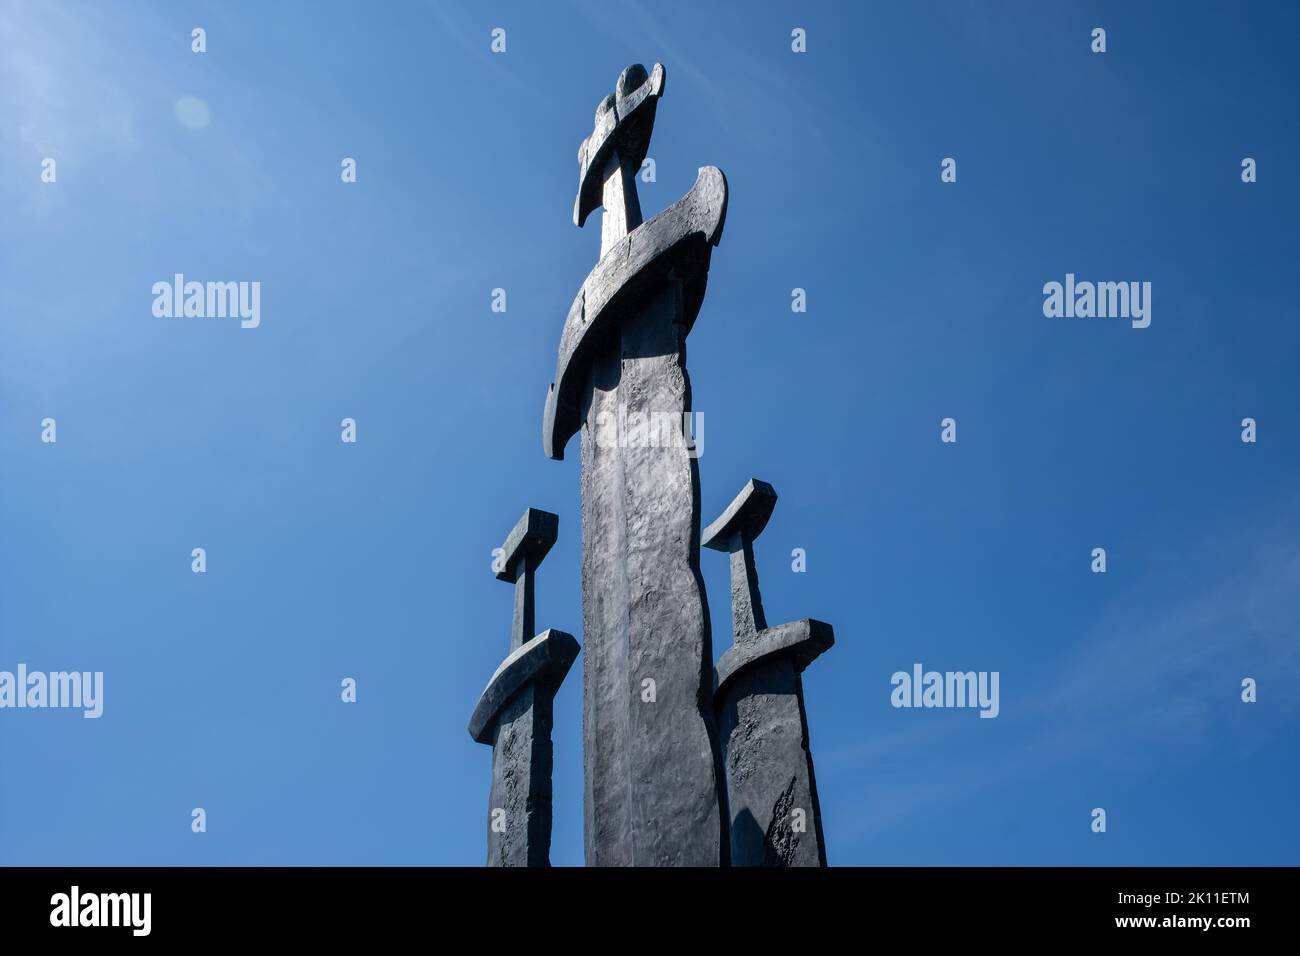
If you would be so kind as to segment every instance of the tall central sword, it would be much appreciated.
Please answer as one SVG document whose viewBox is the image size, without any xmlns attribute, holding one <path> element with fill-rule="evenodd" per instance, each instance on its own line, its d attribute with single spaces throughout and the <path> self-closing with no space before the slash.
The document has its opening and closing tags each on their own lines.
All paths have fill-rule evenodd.
<svg viewBox="0 0 1300 956">
<path fill-rule="evenodd" d="M 632 65 L 621 73 L 615 91 L 599 103 L 593 131 L 579 149 L 580 178 L 573 219 L 579 227 L 596 207 L 603 207 L 601 255 L 569 310 L 562 332 L 555 377 L 547 397 L 543 441 L 547 456 L 559 460 L 569 439 L 581 429 L 581 480 L 583 536 L 585 849 L 587 865 L 663 865 L 718 866 L 728 859 L 721 757 L 712 705 L 712 649 L 706 598 L 699 570 L 700 514 L 698 466 L 685 431 L 691 398 L 684 342 L 703 301 L 712 247 L 720 238 L 727 202 L 726 180 L 717 168 L 703 167 L 690 193 L 643 224 L 634 178 L 645 156 L 664 79 L 664 67 Z M 610 424 L 635 417 L 683 422 L 681 441 L 645 443 L 628 434 L 610 435 Z"/>
</svg>

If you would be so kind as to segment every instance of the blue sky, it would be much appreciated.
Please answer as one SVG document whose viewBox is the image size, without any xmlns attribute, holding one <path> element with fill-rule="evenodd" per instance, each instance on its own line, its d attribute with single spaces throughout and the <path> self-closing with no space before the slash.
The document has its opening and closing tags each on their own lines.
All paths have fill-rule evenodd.
<svg viewBox="0 0 1300 956">
<path fill-rule="evenodd" d="M 705 163 L 722 167 L 731 187 L 726 228 L 688 354 L 696 410 L 704 414 L 703 522 L 713 520 L 750 476 L 772 482 L 781 499 L 757 550 L 768 621 L 814 617 L 833 623 L 838 643 L 804 675 L 831 864 L 1300 864 L 1296 795 L 1300 762 L 1300 513 L 1296 298 L 1297 9 L 1291 4 L 753 4 L 582 2 L 568 3 L 5 3 L 0 24 L 0 669 L 104 671 L 104 714 L 0 709 L 0 864 L 482 864 L 490 753 L 464 730 L 480 690 L 508 648 L 512 593 L 490 574 L 491 555 L 527 505 L 560 513 L 560 540 L 539 573 L 537 624 L 582 635 L 578 462 L 543 458 L 540 420 L 565 311 L 599 251 L 599 221 L 572 227 L 577 146 L 624 65 L 663 61 L 668 77 L 651 147 L 658 181 L 639 187 L 647 217 L 681 197 Z M 557 698 L 553 863 L 581 863 L 581 659 Z M 1000 715 L 890 707 L 890 674 L 919 662 L 932 669 L 1000 671 Z M 179 271 L 191 279 L 260 281 L 262 324 L 154 317 L 150 287 Z M 1042 287 L 1070 272 L 1083 279 L 1152 282 L 1152 324 L 1044 317 Z M 729 645 L 726 559 L 703 553 L 717 656 Z M 207 125 L 182 124 L 176 103 L 187 96 L 207 106 Z M 340 679 L 358 680 L 358 703 L 339 702 Z M 939 442 L 943 417 L 958 420 L 958 443 Z M 1092 548 L 1108 550 L 1107 574 L 1089 572 Z M 507 29 L 507 53 L 488 51 L 493 27 Z M 208 573 L 190 573 L 193 547 L 207 549 Z M 190 52 L 192 27 L 206 28 L 208 53 Z M 358 182 L 340 182 L 341 158 L 357 159 Z M 208 833 L 190 832 L 191 808 L 207 810 Z M 957 183 L 940 183 L 942 158 L 958 160 Z M 358 443 L 340 442 L 342 418 L 357 419 Z M 807 289 L 808 312 L 791 313 L 791 288 Z M 792 28 L 807 29 L 807 54 L 790 52 Z M 1107 809 L 1107 833 L 1090 832 L 1092 807 Z M 489 311 L 492 288 L 507 289 L 507 313 Z M 1258 420 L 1258 443 L 1239 440 L 1245 416 Z M 1239 700 L 1245 676 L 1258 680 L 1258 703 Z M 44 417 L 57 419 L 57 444 L 39 440 Z M 1089 51 L 1095 26 L 1107 29 L 1107 53 Z M 1258 183 L 1240 182 L 1246 156 L 1258 160 Z M 57 159 L 57 183 L 41 183 L 43 158 Z M 807 573 L 791 573 L 794 547 L 807 550 Z"/>
</svg>

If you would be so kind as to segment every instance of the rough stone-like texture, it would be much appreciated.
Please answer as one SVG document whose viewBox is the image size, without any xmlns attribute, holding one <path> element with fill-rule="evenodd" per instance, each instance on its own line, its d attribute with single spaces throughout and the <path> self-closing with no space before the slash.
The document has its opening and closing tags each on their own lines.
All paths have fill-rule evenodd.
<svg viewBox="0 0 1300 956">
<path fill-rule="evenodd" d="M 585 832 L 587 865 L 671 865 L 716 866 L 725 858 L 720 805 L 719 754 L 709 697 L 711 644 L 706 600 L 698 569 L 699 481 L 697 463 L 686 447 L 603 447 L 595 438 L 600 414 L 617 415 L 621 403 L 630 415 L 642 411 L 689 412 L 690 402 L 678 289 L 670 284 L 621 327 L 618 349 L 608 350 L 592 368 L 590 405 L 582 435 L 582 489 L 584 552 L 584 732 L 586 781 Z"/>
<path fill-rule="evenodd" d="M 579 651 L 577 641 L 567 633 L 550 629 L 528 640 L 534 625 L 534 580 L 536 569 L 557 538 L 558 516 L 529 508 L 506 539 L 497 578 L 516 584 L 509 655 L 496 670 L 480 698 L 467 728 L 473 740 L 493 746 L 492 782 L 490 789 L 487 832 L 488 866 L 548 866 L 552 822 L 553 698 Z"/>
<path fill-rule="evenodd" d="M 563 632 L 548 630 L 514 651 L 497 670 L 477 705 L 468 730 L 476 741 L 493 745 L 493 759 L 487 827 L 487 866 L 548 866 L 552 822 L 553 698 L 578 651 L 577 640 Z"/>
<path fill-rule="evenodd" d="M 711 642 L 707 605 L 699 570 L 699 480 L 697 463 L 685 437 L 668 445 L 637 440 L 610 425 L 641 416 L 674 416 L 679 424 L 692 408 L 684 342 L 704 298 L 711 249 L 719 240 L 726 212 L 726 181 L 719 169 L 703 167 L 690 193 L 643 224 L 634 176 L 648 143 L 665 72 L 632 65 L 597 109 L 594 131 L 579 149 L 580 183 L 574 218 L 579 226 L 598 204 L 603 207 L 601 258 L 586 279 L 566 317 L 543 423 L 544 452 L 558 461 L 572 435 L 582 430 L 581 478 L 583 529 L 585 841 L 587 865 L 718 865 L 727 861 L 721 760 L 712 705 Z"/>
<path fill-rule="evenodd" d="M 548 866 L 552 819 L 553 721 L 553 695 L 527 685 L 515 696 L 497 718 L 493 752 L 493 771 L 489 802 L 487 866 Z M 505 812 L 499 822 L 503 829 L 494 826 L 493 814 L 499 809 Z"/>
<path fill-rule="evenodd" d="M 834 642 L 832 627 L 819 621 L 805 620 L 767 628 L 754 558 L 753 541 L 766 525 L 777 499 L 773 487 L 756 479 L 749 482 L 724 513 L 704 532 L 704 546 L 730 553 L 734 644 L 717 664 L 715 702 L 725 763 L 731 865 L 736 866 L 826 866 L 826 854 L 803 696 L 801 671 Z"/>
<path fill-rule="evenodd" d="M 826 866 L 824 839 L 803 699 L 801 678 L 792 656 L 781 655 L 765 659 L 760 665 L 744 669 L 718 691 L 719 730 L 725 754 L 732 866 Z M 801 809 L 803 832 L 796 832 L 796 809 Z"/>
</svg>

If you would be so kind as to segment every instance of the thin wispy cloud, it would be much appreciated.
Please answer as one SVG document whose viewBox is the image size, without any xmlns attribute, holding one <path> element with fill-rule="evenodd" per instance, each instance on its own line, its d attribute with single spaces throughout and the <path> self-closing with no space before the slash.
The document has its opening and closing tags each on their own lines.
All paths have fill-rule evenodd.
<svg viewBox="0 0 1300 956">
<path fill-rule="evenodd" d="M 1253 748 L 1263 747 L 1300 709 L 1300 699 L 1288 692 L 1300 679 L 1300 556 L 1292 544 L 1300 517 L 1300 500 L 1261 509 L 1271 517 L 1271 534 L 1254 525 L 1232 537 L 1225 531 L 1205 538 L 1204 547 L 1220 555 L 1226 574 L 1217 586 L 1203 591 L 1188 583 L 1154 594 L 1144 589 L 1111 603 L 1073 640 L 1077 651 L 1065 657 L 1047 686 L 1016 703 L 1016 690 L 1003 683 L 1002 718 L 1028 730 L 998 752 L 997 747 L 972 748 L 970 759 L 947 760 L 922 777 L 881 775 L 865 812 L 853 815 L 841 837 L 854 840 L 911 815 L 924 815 L 981 791 L 1083 759 L 1102 765 L 1128 765 L 1135 751 L 1149 755 L 1153 746 L 1166 763 L 1177 763 L 1209 746 L 1221 708 L 1239 701 L 1241 677 L 1255 677 L 1270 703 L 1252 714 L 1252 733 L 1244 740 Z M 955 737 L 987 730 L 968 721 L 908 721 L 906 729 L 875 737 L 857 746 L 819 754 L 819 766 L 842 773 L 856 766 L 888 767 L 928 751 L 952 754 Z M 1160 773 L 1161 760 L 1143 760 L 1145 772 Z"/>
<path fill-rule="evenodd" d="M 0 5 L 0 32 L 7 40 L 0 62 L 0 112 L 6 127 L 17 131 L 21 147 L 43 155 L 90 155 L 105 150 L 138 147 L 135 98 L 118 82 L 113 24 L 104 15 L 103 8 L 85 5 L 73 9 L 61 4 L 10 4 Z M 93 100 L 86 96 L 87 89 L 94 92 Z"/>
</svg>

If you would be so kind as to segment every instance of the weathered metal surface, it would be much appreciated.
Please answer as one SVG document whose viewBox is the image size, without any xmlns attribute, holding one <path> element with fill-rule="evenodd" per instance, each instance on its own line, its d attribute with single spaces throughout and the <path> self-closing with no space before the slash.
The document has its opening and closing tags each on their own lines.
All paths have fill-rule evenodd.
<svg viewBox="0 0 1300 956">
<path fill-rule="evenodd" d="M 489 798 L 487 865 L 492 866 L 548 866 L 552 819 L 553 721 L 553 698 L 579 651 L 578 641 L 564 631 L 550 630 L 527 640 L 534 627 L 534 577 L 538 565 L 555 542 L 558 531 L 558 515 L 529 508 L 504 542 L 496 565 L 495 576 L 515 583 L 515 598 L 510 653 L 496 671 L 476 704 L 468 729 L 473 740 L 493 747 L 492 779 Z"/>
<path fill-rule="evenodd" d="M 664 211 L 630 232 L 609 254 L 603 256 L 585 280 L 566 317 L 561 336 L 554 381 L 548 391 L 543 424 L 543 449 L 548 458 L 562 460 L 566 443 L 583 426 L 583 405 L 589 386 L 589 374 L 599 352 L 620 348 L 620 326 L 672 284 L 680 289 L 681 303 L 674 309 L 674 320 L 683 327 L 683 336 L 689 332 L 703 303 L 712 248 L 720 241 L 727 205 L 727 183 L 720 169 L 703 166 L 690 192 Z"/>
<path fill-rule="evenodd" d="M 597 180 L 604 210 L 601 259 L 586 280 L 566 318 L 544 420 L 544 450 L 550 458 L 562 459 L 565 444 L 580 428 L 583 531 L 585 847 L 588 865 L 718 865 L 726 861 L 721 760 L 712 705 L 711 638 L 705 593 L 699 573 L 699 477 L 696 457 L 686 441 L 642 443 L 609 431 L 610 424 L 638 415 L 683 418 L 691 412 L 690 384 L 685 365 L 685 339 L 703 300 L 712 245 L 717 245 L 726 216 L 726 182 L 720 171 L 706 166 L 688 196 L 642 224 L 633 171 L 645 152 L 663 73 L 634 66 L 624 71 L 614 96 L 601 103 L 594 132 L 580 151 L 580 188 L 574 218 L 580 224 L 591 209 Z"/>
<path fill-rule="evenodd" d="M 767 523 L 777 500 L 771 484 L 752 479 L 722 515 L 704 532 L 704 546 L 730 554 L 734 643 L 717 664 L 715 698 L 725 765 L 731 866 L 826 866 L 826 852 L 803 696 L 801 672 L 835 641 L 831 625 L 809 619 L 767 628 L 752 545 Z"/>
<path fill-rule="evenodd" d="M 632 64 L 620 75 L 615 92 L 605 97 L 597 107 L 592 134 L 579 145 L 579 187 L 574 210 L 574 224 L 581 227 L 590 213 L 607 199 L 601 189 L 610 156 L 617 152 L 623 164 L 636 170 L 644 159 L 653 128 L 657 101 L 663 92 L 666 75 L 663 65 L 657 63 L 649 74 L 638 64 Z"/>
</svg>

